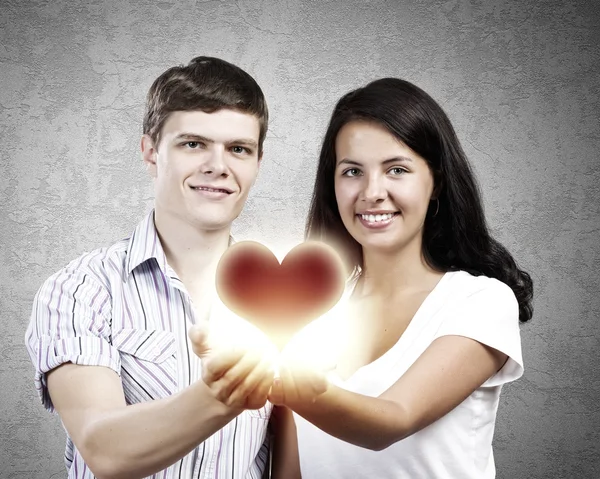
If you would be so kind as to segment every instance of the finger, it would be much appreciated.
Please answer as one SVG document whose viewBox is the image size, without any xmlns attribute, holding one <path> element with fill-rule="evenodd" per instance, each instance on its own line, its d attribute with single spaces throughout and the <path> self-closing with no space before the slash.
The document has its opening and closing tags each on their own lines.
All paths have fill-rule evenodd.
<svg viewBox="0 0 600 479">
<path fill-rule="evenodd" d="M 268 400 L 272 403 L 278 405 L 282 405 L 283 397 L 281 383 L 281 378 L 280 373 L 282 365 L 280 357 L 274 360 L 273 365 L 274 372 L 273 379 L 270 386 L 268 393 Z"/>
<path fill-rule="evenodd" d="M 206 356 L 211 351 L 211 347 L 209 343 L 209 329 L 204 325 L 198 324 L 191 327 L 188 331 L 188 336 L 190 339 L 193 350 L 195 354 L 202 358 Z"/>
<path fill-rule="evenodd" d="M 194 353 L 202 359 L 206 357 L 210 357 L 214 351 L 221 351 L 227 349 L 232 349 L 236 346 L 229 341 L 223 341 L 218 333 L 218 330 L 210 326 L 206 321 L 202 321 L 192 326 L 188 331 L 188 334 Z"/>
<path fill-rule="evenodd" d="M 318 396 L 326 392 L 329 386 L 329 382 L 325 375 L 319 373 L 311 374 L 309 378 L 310 388 L 312 395 L 311 402 L 315 402 Z"/>
<path fill-rule="evenodd" d="M 263 406 L 266 402 L 268 398 L 269 391 L 273 383 L 274 379 L 274 371 L 271 364 L 267 363 L 266 371 L 261 377 L 256 387 L 249 392 L 248 397 L 248 403 L 252 405 L 257 405 L 254 407 L 248 407 L 251 408 L 259 408 Z"/>
<path fill-rule="evenodd" d="M 260 362 L 260 356 L 254 352 L 247 352 L 238 360 L 239 361 L 223 374 L 215 384 L 220 390 L 219 396 L 221 400 L 225 400 L 228 404 L 232 404 L 236 398 L 232 396 L 234 390 L 252 374 L 253 370 L 257 367 Z"/>
<path fill-rule="evenodd" d="M 281 385 L 282 393 L 284 404 L 293 404 L 300 400 L 299 391 L 298 391 L 295 379 L 289 366 L 284 364 L 280 372 L 281 376 Z"/>
<path fill-rule="evenodd" d="M 224 349 L 218 352 L 213 352 L 210 357 L 203 359 L 203 378 L 206 383 L 211 383 L 216 382 L 238 365 L 241 361 L 244 355 L 244 352 L 238 349 Z"/>
<path fill-rule="evenodd" d="M 256 391 L 260 387 L 263 382 L 267 382 L 267 391 L 273 379 L 273 372 L 270 361 L 263 359 L 260 363 L 256 364 L 254 368 L 240 381 L 235 389 L 231 394 L 231 401 L 240 404 L 246 404 L 246 399 Z M 266 401 L 266 392 L 265 395 L 263 405 L 257 407 L 262 407 Z M 264 385 L 261 386 L 264 390 Z"/>
<path fill-rule="evenodd" d="M 325 361 L 321 364 L 319 369 L 324 373 L 328 373 L 334 371 L 337 367 L 337 362 L 333 359 L 332 359 L 328 361 Z"/>
<path fill-rule="evenodd" d="M 329 383 L 324 373 L 319 370 L 311 368 L 303 367 L 298 370 L 296 378 L 296 384 L 300 384 L 302 391 L 300 391 L 304 397 L 314 402 L 318 396 L 326 391 Z"/>
<path fill-rule="evenodd" d="M 274 378 L 274 379 L 270 389 L 267 397 L 270 402 L 275 405 L 285 405 L 285 400 L 283 392 L 282 383 L 281 378 L 278 376 Z"/>
<path fill-rule="evenodd" d="M 285 402 L 309 402 L 314 403 L 317 397 L 327 390 L 329 384 L 325 375 L 314 369 L 298 362 L 286 364 L 285 375 L 283 379 L 285 398 Z"/>
</svg>

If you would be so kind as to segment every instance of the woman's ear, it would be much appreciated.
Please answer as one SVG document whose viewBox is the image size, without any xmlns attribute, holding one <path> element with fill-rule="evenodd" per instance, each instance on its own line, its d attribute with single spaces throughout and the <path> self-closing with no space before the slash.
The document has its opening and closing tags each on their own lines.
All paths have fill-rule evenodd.
<svg viewBox="0 0 600 479">
<path fill-rule="evenodd" d="M 431 198 L 431 200 L 435 200 L 439 198 L 443 189 L 444 183 L 441 173 L 442 172 L 436 171 L 433 175 L 434 182 L 434 186 Z"/>
</svg>

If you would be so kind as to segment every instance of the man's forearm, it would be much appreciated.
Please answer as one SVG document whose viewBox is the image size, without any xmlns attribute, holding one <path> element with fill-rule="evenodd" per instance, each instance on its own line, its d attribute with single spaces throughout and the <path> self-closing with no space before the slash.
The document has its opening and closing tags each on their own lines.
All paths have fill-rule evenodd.
<svg viewBox="0 0 600 479">
<path fill-rule="evenodd" d="M 90 423 L 82 438 L 81 452 L 89 466 L 99 479 L 125 478 L 129 479 L 142 478 L 157 472 L 171 465 L 232 420 L 241 411 L 230 409 L 215 399 L 206 385 L 201 380 L 177 394 L 164 399 L 128 406 L 100 414 L 97 419 Z"/>
</svg>

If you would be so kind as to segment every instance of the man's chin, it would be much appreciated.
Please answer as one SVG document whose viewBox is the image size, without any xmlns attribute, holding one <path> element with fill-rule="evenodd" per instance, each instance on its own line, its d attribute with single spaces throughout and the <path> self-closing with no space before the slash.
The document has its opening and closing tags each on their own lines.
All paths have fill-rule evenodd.
<svg viewBox="0 0 600 479">
<path fill-rule="evenodd" d="M 196 214 L 194 217 L 193 223 L 199 230 L 208 231 L 220 231 L 226 229 L 230 229 L 233 222 L 238 215 L 233 212 L 229 212 L 226 214 L 218 213 L 220 214 L 204 214 L 210 212 L 203 212 L 203 214 Z"/>
<path fill-rule="evenodd" d="M 216 232 L 230 229 L 233 220 L 229 220 L 205 218 L 198 218 L 194 221 L 194 225 L 198 230 L 205 231 L 212 231 Z"/>
<path fill-rule="evenodd" d="M 230 229 L 233 222 L 239 214 L 237 211 L 229 208 L 211 208 L 212 205 L 195 206 L 192 208 L 188 207 L 180 208 L 171 208 L 165 211 L 157 207 L 156 210 L 159 215 L 164 218 L 172 218 L 166 222 L 172 225 L 178 223 L 184 223 L 199 231 L 213 231 L 215 232 Z"/>
</svg>

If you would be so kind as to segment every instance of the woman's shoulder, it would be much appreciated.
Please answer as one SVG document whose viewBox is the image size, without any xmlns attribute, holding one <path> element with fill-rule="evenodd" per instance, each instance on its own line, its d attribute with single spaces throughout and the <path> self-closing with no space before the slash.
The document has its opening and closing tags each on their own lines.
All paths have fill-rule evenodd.
<svg viewBox="0 0 600 479">
<path fill-rule="evenodd" d="M 482 275 L 474 274 L 461 270 L 446 273 L 444 293 L 437 296 L 441 309 L 450 313 L 458 311 L 472 310 L 476 314 L 484 312 L 488 315 L 490 311 L 495 311 L 499 314 L 518 317 L 518 301 L 512 289 L 506 284 L 498 279 Z"/>
<path fill-rule="evenodd" d="M 448 278 L 448 285 L 457 297 L 467 298 L 473 295 L 491 297 L 496 297 L 500 299 L 512 299 L 516 300 L 514 293 L 510 287 L 505 283 L 497 279 L 483 275 L 478 275 L 462 270 L 445 273 Z"/>
</svg>

